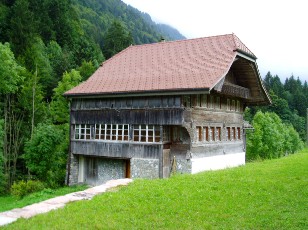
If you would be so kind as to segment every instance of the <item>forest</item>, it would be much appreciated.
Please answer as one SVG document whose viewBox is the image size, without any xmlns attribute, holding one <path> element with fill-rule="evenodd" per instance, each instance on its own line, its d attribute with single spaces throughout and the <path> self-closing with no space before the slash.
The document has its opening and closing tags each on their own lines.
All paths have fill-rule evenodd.
<svg viewBox="0 0 308 230">
<path fill-rule="evenodd" d="M 69 102 L 61 95 L 68 90 L 85 80 L 95 71 L 102 62 L 132 44 L 140 44 L 157 42 L 163 39 L 170 40 L 185 39 L 178 31 L 166 25 L 157 24 L 151 20 L 150 16 L 118 0 L 0 0 L 0 163 L 0 193 L 7 193 L 15 182 L 26 180 L 37 180 L 52 188 L 65 185 L 66 164 L 69 142 Z M 264 77 L 264 82 L 269 92 L 273 102 L 271 106 L 256 108 L 246 108 L 245 118 L 255 126 L 255 131 L 249 134 L 247 151 L 250 159 L 263 158 L 274 158 L 295 152 L 303 146 L 303 141 L 306 137 L 306 109 L 308 105 L 308 93 L 307 82 L 302 82 L 292 76 L 282 83 L 278 75 L 272 76 L 270 72 Z M 268 125 L 268 121 L 275 132 L 272 137 L 282 140 L 274 145 L 267 140 L 265 129 Z"/>
</svg>

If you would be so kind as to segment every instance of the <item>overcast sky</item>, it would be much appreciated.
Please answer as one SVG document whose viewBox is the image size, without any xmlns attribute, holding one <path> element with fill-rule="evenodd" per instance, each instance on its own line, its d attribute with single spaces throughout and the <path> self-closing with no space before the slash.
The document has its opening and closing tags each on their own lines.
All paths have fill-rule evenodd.
<svg viewBox="0 0 308 230">
<path fill-rule="evenodd" d="M 238 36 L 243 43 L 258 57 L 257 62 L 262 78 L 269 70 L 273 75 L 277 74 L 281 78 L 283 83 L 286 77 L 290 77 L 293 74 L 295 78 L 299 77 L 303 81 L 308 79 L 308 1 L 304 0 L 260 0 L 256 1 L 242 0 L 139 0 L 122 0 L 126 3 L 140 10 L 149 14 L 155 22 L 164 23 L 168 24 L 179 30 L 186 38 L 194 38 L 233 33 Z"/>
</svg>

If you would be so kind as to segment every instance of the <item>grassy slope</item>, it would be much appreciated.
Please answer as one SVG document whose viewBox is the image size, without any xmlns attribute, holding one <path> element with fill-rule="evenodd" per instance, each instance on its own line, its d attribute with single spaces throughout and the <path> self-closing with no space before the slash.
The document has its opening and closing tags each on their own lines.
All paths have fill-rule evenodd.
<svg viewBox="0 0 308 230">
<path fill-rule="evenodd" d="M 97 196 L 93 200 L 71 203 L 62 209 L 38 216 L 28 220 L 21 219 L 6 228 L 11 229 L 151 229 L 272 229 L 308 229 L 308 150 L 304 152 L 280 159 L 254 163 L 250 163 L 243 167 L 219 171 L 201 173 L 196 175 L 182 175 L 163 180 L 136 180 L 131 185 L 121 188 L 119 192 L 110 192 Z"/>
<path fill-rule="evenodd" d="M 45 189 L 42 191 L 31 194 L 26 196 L 21 199 L 11 195 L 5 196 L 1 196 L 0 199 L 0 212 L 10 210 L 15 208 L 19 208 L 35 203 L 52 198 L 54 197 L 63 195 L 77 191 L 83 190 L 87 188 L 87 186 L 74 186 L 70 187 L 65 187 L 57 189 Z"/>
</svg>

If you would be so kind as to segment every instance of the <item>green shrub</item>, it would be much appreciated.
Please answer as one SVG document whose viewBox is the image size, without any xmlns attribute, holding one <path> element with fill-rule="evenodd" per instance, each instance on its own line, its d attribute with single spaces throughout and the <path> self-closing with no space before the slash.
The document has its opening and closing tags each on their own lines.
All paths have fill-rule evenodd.
<svg viewBox="0 0 308 230">
<path fill-rule="evenodd" d="M 284 124 L 277 114 L 268 112 L 264 113 L 260 111 L 255 114 L 252 124 L 253 122 L 254 132 L 247 132 L 247 147 L 246 158 L 249 162 L 250 160 L 263 159 L 269 159 L 278 158 L 288 154 L 294 153 L 298 151 L 303 148 L 303 144 L 298 134 L 292 125 Z"/>
<path fill-rule="evenodd" d="M 42 182 L 33 180 L 27 180 L 29 181 L 20 180 L 22 181 L 14 182 L 14 183 L 11 188 L 11 194 L 19 198 L 21 198 L 28 194 L 40 191 L 44 189 L 44 185 Z"/>
</svg>

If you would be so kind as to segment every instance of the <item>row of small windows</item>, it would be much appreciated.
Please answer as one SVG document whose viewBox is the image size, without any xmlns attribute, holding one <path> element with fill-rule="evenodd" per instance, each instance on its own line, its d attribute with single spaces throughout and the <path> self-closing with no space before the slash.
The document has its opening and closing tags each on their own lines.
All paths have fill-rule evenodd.
<svg viewBox="0 0 308 230">
<path fill-rule="evenodd" d="M 127 124 L 97 124 L 93 125 L 85 124 L 76 124 L 75 129 L 74 136 L 75 140 L 88 140 L 95 139 L 93 140 L 116 141 L 130 141 L 129 134 L 131 129 L 133 135 L 131 139 L 136 142 L 144 142 L 155 143 L 160 142 L 160 126 L 148 125 L 135 125 L 131 126 Z"/>
<path fill-rule="evenodd" d="M 225 133 L 225 138 L 223 138 L 222 133 L 222 127 L 208 126 L 197 126 L 196 129 L 197 141 L 200 142 L 222 141 L 223 140 L 230 141 L 241 140 L 241 128 L 239 127 L 227 127 L 224 129 Z"/>
<path fill-rule="evenodd" d="M 184 107 L 200 107 L 204 108 L 220 110 L 224 109 L 228 111 L 238 111 L 236 112 L 242 111 L 242 106 L 240 101 L 238 100 L 226 98 L 228 99 L 226 99 L 219 96 L 208 95 L 204 94 L 205 95 L 187 95 L 183 96 L 183 103 Z"/>
<path fill-rule="evenodd" d="M 139 125 L 117 124 L 97 124 L 93 125 L 85 124 L 76 124 L 74 131 L 74 140 L 92 140 L 115 141 L 122 141 L 126 142 L 130 141 L 139 142 L 153 143 L 170 142 L 175 142 L 183 140 L 183 134 L 182 127 L 172 127 L 166 126 L 162 128 L 161 126 L 149 125 Z M 219 126 L 197 126 L 196 128 L 197 142 L 209 142 L 226 140 L 227 141 L 241 140 L 241 127 L 227 127 L 223 129 Z M 223 133 L 225 134 L 225 138 L 223 137 Z"/>
</svg>

